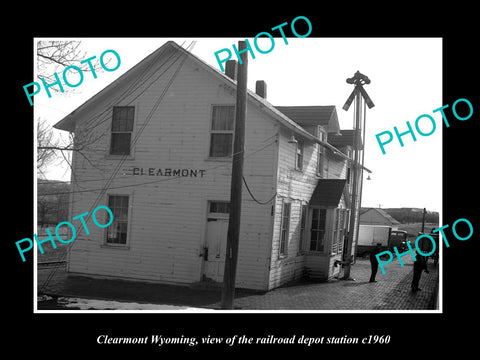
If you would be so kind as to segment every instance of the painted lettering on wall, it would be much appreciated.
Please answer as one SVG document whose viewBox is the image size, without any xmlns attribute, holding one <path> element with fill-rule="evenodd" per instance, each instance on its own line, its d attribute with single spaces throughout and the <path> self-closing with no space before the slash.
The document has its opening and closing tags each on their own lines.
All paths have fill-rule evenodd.
<svg viewBox="0 0 480 360">
<path fill-rule="evenodd" d="M 166 168 L 153 168 L 133 167 L 133 175 L 157 176 L 178 177 L 199 177 L 203 178 L 205 174 L 206 170 L 202 169 L 190 169 L 186 168 L 182 169 Z"/>
</svg>

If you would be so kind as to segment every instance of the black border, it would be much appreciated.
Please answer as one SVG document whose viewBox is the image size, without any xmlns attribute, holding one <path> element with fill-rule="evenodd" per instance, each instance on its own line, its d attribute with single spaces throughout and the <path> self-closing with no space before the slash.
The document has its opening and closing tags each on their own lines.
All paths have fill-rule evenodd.
<svg viewBox="0 0 480 360">
<path fill-rule="evenodd" d="M 264 14 L 243 4 L 211 4 L 222 9 L 214 12 L 207 3 L 195 8 L 185 3 L 182 11 L 150 2 L 129 11 L 133 26 L 120 28 L 114 26 L 115 12 L 124 6 L 109 4 L 103 14 L 98 5 L 84 5 L 68 11 L 62 4 L 50 15 L 44 9 L 31 12 L 30 16 L 20 12 L 15 35 L 6 29 L 8 47 L 16 56 L 5 56 L 8 82 L 4 90 L 9 115 L 5 119 L 8 148 L 4 176 L 14 188 L 6 203 L 8 224 L 3 246 L 7 259 L 4 313 L 9 314 L 7 345 L 18 351 L 27 345 L 40 357 L 53 353 L 69 356 L 73 354 L 96 355 L 132 352 L 137 355 L 147 353 L 161 356 L 179 349 L 186 354 L 194 353 L 272 351 L 319 354 L 345 355 L 347 351 L 388 356 L 392 349 L 405 350 L 405 355 L 415 352 L 430 354 L 459 345 L 466 351 L 475 344 L 471 321 L 475 308 L 475 267 L 478 250 L 478 216 L 472 206 L 478 193 L 476 186 L 476 130 L 478 126 L 479 92 L 475 82 L 474 62 L 478 63 L 477 39 L 473 28 L 476 23 L 470 16 L 475 10 L 459 4 L 446 12 L 424 11 L 401 4 L 384 5 L 384 10 L 362 4 L 356 9 L 345 4 L 337 10 L 328 9 L 319 4 L 311 9 L 293 9 L 286 4 L 266 5 L 268 11 Z M 474 106 L 474 116 L 466 122 L 451 120 L 451 126 L 443 131 L 443 224 L 451 224 L 458 218 L 468 218 L 474 226 L 474 236 L 466 242 L 452 240 L 448 249 L 444 248 L 443 269 L 443 314 L 204 314 L 33 314 L 33 257 L 27 257 L 26 263 L 21 263 L 14 242 L 33 233 L 33 163 L 31 155 L 33 151 L 33 110 L 26 101 L 22 86 L 33 79 L 33 38 L 40 36 L 118 37 L 127 36 L 157 37 L 218 36 L 249 37 L 300 15 L 308 17 L 313 25 L 312 37 L 443 37 L 443 104 L 451 104 L 459 98 L 467 98 Z M 325 347 L 273 346 L 259 348 L 254 346 L 173 348 L 130 346 L 99 346 L 95 337 L 105 333 L 115 336 L 142 336 L 154 334 L 195 336 L 199 337 L 208 335 L 225 337 L 237 334 L 255 336 L 304 334 L 312 337 L 342 335 L 362 337 L 372 334 L 391 335 L 390 345 L 364 347 L 348 346 Z M 451 109 L 445 112 L 452 119 Z"/>
</svg>

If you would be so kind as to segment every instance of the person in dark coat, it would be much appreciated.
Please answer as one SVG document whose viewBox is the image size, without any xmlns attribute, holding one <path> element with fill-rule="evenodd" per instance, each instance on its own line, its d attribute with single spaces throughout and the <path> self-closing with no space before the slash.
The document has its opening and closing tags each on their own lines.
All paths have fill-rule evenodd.
<svg viewBox="0 0 480 360">
<path fill-rule="evenodd" d="M 382 248 L 380 243 L 377 243 L 376 246 L 370 253 L 371 272 L 370 281 L 368 282 L 376 282 L 376 280 L 375 279 L 378 268 L 378 261 L 376 257 L 377 254 L 381 252 Z"/>
<path fill-rule="evenodd" d="M 416 261 L 414 262 L 413 269 L 413 276 L 411 286 L 412 291 L 415 292 L 421 290 L 418 286 L 421 277 L 422 271 L 429 273 L 427 266 L 427 262 L 425 257 L 418 254 L 418 251 L 416 251 Z"/>
</svg>

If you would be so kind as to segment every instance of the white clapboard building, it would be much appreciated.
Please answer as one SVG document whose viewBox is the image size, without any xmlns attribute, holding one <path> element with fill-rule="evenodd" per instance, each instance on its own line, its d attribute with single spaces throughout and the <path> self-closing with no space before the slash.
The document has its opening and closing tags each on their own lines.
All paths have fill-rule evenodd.
<svg viewBox="0 0 480 360">
<path fill-rule="evenodd" d="M 70 208 L 70 215 L 82 214 L 100 205 L 107 205 L 114 214 L 114 222 L 104 230 L 88 221 L 89 233 L 79 231 L 68 252 L 68 272 L 82 275 L 177 284 L 193 284 L 201 282 L 222 282 L 228 223 L 236 89 L 236 63 L 230 61 L 224 75 L 175 43 L 169 41 L 55 125 L 59 129 L 74 133 L 77 152 L 73 151 Z M 274 106 L 266 101 L 266 82 L 256 81 L 256 92 L 248 91 L 244 162 L 244 183 L 236 287 L 269 290 L 306 275 L 323 281 L 336 275 L 341 267 L 334 266 L 335 260 L 341 260 L 348 221 L 352 186 L 350 180 L 352 131 L 340 131 L 335 106 Z"/>
</svg>

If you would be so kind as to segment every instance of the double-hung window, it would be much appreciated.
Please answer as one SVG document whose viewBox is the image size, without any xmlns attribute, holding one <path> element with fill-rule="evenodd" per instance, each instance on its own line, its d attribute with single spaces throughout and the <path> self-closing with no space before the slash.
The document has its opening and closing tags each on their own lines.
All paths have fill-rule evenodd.
<svg viewBox="0 0 480 360">
<path fill-rule="evenodd" d="M 280 240 L 280 247 L 279 252 L 280 256 L 287 256 L 288 246 L 289 231 L 291 204 L 289 203 L 283 203 L 281 223 Z"/>
<path fill-rule="evenodd" d="M 343 249 L 344 238 L 346 231 L 348 214 L 348 210 L 339 208 L 335 209 L 335 215 L 333 227 L 332 250 L 332 254 L 342 253 Z"/>
<path fill-rule="evenodd" d="M 311 233 L 310 240 L 310 251 L 315 251 L 324 252 L 324 246 L 326 226 L 326 218 L 327 210 L 325 209 L 313 208 L 311 211 L 311 225 L 310 229 Z"/>
<path fill-rule="evenodd" d="M 129 195 L 108 195 L 108 208 L 112 211 L 113 215 L 113 221 L 111 225 L 106 228 L 106 237 L 105 242 L 109 245 L 127 245 L 128 216 L 129 200 Z"/>
<path fill-rule="evenodd" d="M 110 155 L 131 155 L 131 142 L 133 130 L 135 108 L 132 106 L 114 106 L 113 110 L 111 132 Z"/>
<path fill-rule="evenodd" d="M 317 145 L 317 176 L 324 178 L 324 170 L 325 154 L 324 156 L 325 149 L 322 145 L 318 144 Z M 327 141 L 327 135 L 324 129 L 320 126 L 318 126 L 317 129 L 317 134 L 318 138 L 322 141 Z"/>
<path fill-rule="evenodd" d="M 226 158 L 232 156 L 234 131 L 235 115 L 235 105 L 214 105 L 212 108 L 212 115 L 211 128 L 210 141 L 209 158 Z"/>
<path fill-rule="evenodd" d="M 304 144 L 302 141 L 298 140 L 296 146 L 296 159 L 295 168 L 300 171 L 303 170 L 304 149 Z"/>
</svg>

